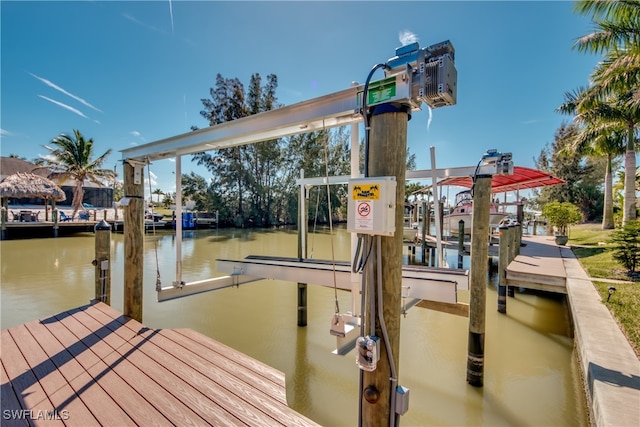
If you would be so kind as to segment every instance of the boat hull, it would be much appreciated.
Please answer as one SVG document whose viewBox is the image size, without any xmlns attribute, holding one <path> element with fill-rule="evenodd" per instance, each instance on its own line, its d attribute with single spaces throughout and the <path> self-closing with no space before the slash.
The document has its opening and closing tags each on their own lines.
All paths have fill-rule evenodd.
<svg viewBox="0 0 640 427">
<path fill-rule="evenodd" d="M 459 221 L 464 220 L 464 234 L 471 234 L 471 230 L 472 222 L 471 213 L 468 214 L 464 213 L 454 213 L 444 217 L 444 222 L 443 226 L 444 230 L 449 230 L 449 233 L 457 236 L 459 227 Z M 491 212 L 490 215 L 490 228 L 495 228 L 499 227 L 501 221 L 509 215 L 506 213 Z"/>
</svg>

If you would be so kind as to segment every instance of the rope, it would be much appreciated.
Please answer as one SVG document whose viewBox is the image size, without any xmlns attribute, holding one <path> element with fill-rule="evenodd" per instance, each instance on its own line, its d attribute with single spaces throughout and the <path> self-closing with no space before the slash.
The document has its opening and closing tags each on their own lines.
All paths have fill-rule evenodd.
<svg viewBox="0 0 640 427">
<path fill-rule="evenodd" d="M 332 218 L 331 197 L 329 180 L 328 161 L 328 137 L 325 132 L 325 142 L 324 146 L 325 162 L 325 173 L 327 193 L 328 212 L 329 216 L 330 238 L 331 256 L 333 277 L 335 309 L 335 314 L 339 314 L 340 312 L 337 289 L 336 266 L 334 248 L 334 244 L 333 227 Z M 323 131 L 326 132 L 325 124 L 323 119 Z"/>
</svg>

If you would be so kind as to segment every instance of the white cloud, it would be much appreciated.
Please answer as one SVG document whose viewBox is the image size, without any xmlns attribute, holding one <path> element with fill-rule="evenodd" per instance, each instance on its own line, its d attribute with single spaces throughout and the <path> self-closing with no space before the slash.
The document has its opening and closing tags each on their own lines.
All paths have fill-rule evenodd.
<svg viewBox="0 0 640 427">
<path fill-rule="evenodd" d="M 81 98 L 69 92 L 52 82 L 44 78 L 38 76 L 32 73 L 29 73 L 30 75 L 39 80 L 48 86 L 76 100 L 86 106 L 95 110 L 95 111 L 102 112 L 102 111 L 88 102 Z"/>
<path fill-rule="evenodd" d="M 148 185 L 145 186 L 148 187 L 149 184 L 153 187 L 157 186 L 158 182 L 157 181 L 157 177 L 156 177 L 152 174 L 151 178 L 148 182 L 144 183 Z M 148 192 L 148 188 L 147 187 L 145 192 L 146 194 L 150 194 Z M 148 180 L 148 176 L 144 178 Z"/>
<path fill-rule="evenodd" d="M 43 95 L 38 95 L 38 97 L 40 97 L 52 103 L 68 110 L 82 117 L 87 119 L 92 120 L 83 113 L 80 111 L 68 105 L 58 101 L 54 100 Z"/>
<path fill-rule="evenodd" d="M 4 129 L 1 129 L 0 127 L 0 136 L 13 136 L 13 133 L 10 132 Z"/>
<path fill-rule="evenodd" d="M 404 46 L 419 41 L 419 39 L 417 35 L 408 30 L 404 30 L 399 32 L 399 40 L 403 47 Z"/>
<path fill-rule="evenodd" d="M 138 137 L 142 137 L 141 136 L 140 132 L 136 131 L 132 131 L 128 134 Z"/>
</svg>

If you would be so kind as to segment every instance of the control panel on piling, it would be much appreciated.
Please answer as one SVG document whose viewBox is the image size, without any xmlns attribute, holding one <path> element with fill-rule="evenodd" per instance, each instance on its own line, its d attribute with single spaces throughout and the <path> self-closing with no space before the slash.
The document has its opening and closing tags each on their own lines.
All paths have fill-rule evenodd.
<svg viewBox="0 0 640 427">
<path fill-rule="evenodd" d="M 349 181 L 348 194 L 349 192 L 347 231 L 356 233 L 374 235 L 393 236 L 395 231 L 396 189 L 397 185 L 395 177 L 389 177 L 357 178 Z"/>
</svg>

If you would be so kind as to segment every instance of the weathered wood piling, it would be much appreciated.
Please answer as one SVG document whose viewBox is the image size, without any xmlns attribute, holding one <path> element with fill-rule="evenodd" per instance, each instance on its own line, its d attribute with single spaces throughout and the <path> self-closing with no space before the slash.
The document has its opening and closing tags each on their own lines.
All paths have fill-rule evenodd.
<svg viewBox="0 0 640 427">
<path fill-rule="evenodd" d="M 143 240 L 144 232 L 144 191 L 143 164 L 133 161 L 127 161 L 123 163 L 124 187 L 124 192 L 127 205 L 124 210 L 124 254 L 125 263 L 124 268 L 124 314 L 142 323 L 143 295 L 143 271 L 144 261 L 143 256 L 144 244 Z"/>
<path fill-rule="evenodd" d="M 467 366 L 467 381 L 470 385 L 478 387 L 483 386 L 485 325 L 486 293 L 488 267 L 487 263 L 488 255 L 490 206 L 491 198 L 491 185 L 492 177 L 488 175 L 480 175 L 475 178 L 473 190 L 473 204 L 471 246 L 470 293 L 470 305 Z"/>
<path fill-rule="evenodd" d="M 380 337 L 380 357 L 375 370 L 371 372 L 363 371 L 360 408 L 362 417 L 362 426 L 386 426 L 391 425 L 396 416 L 392 401 L 395 397 L 395 385 L 397 385 L 400 339 L 402 268 L 403 209 L 398 208 L 404 206 L 404 185 L 406 173 L 406 151 L 408 114 L 406 109 L 399 109 L 388 104 L 377 106 L 371 119 L 370 126 L 368 176 L 395 176 L 398 183 L 395 200 L 395 236 L 381 236 L 379 246 L 381 265 L 375 265 L 380 271 L 373 275 L 372 290 L 376 297 L 372 300 L 383 301 L 384 306 L 376 309 L 382 311 L 382 318 L 386 327 L 388 340 L 383 339 L 383 330 L 379 319 L 365 316 L 365 330 L 371 330 L 371 326 L 375 324 L 375 334 Z M 383 279 L 381 284 L 378 280 L 379 275 Z M 362 310 L 367 313 L 370 306 Z"/>
<path fill-rule="evenodd" d="M 509 238 L 508 232 L 509 228 L 503 225 L 499 227 L 499 252 L 498 275 L 498 312 L 502 313 L 506 313 L 507 307 L 507 298 L 506 272 L 508 264 Z"/>
</svg>

